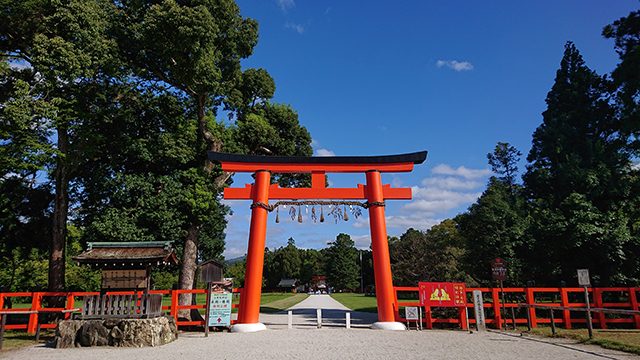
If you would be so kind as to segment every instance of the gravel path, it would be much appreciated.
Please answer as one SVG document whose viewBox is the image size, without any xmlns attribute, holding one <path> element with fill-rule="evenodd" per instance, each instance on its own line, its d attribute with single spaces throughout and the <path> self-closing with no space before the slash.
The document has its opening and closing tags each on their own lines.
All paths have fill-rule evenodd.
<svg viewBox="0 0 640 360">
<path fill-rule="evenodd" d="M 294 315 L 294 325 L 292 330 L 287 330 L 287 311 L 276 314 L 261 314 L 260 319 L 267 327 L 267 331 L 247 333 L 212 332 L 207 339 L 202 333 L 181 333 L 177 341 L 160 347 L 152 348 L 97 348 L 54 349 L 38 345 L 4 353 L 0 357 L 11 359 L 53 359 L 76 360 L 117 358 L 122 359 L 239 359 L 388 359 L 402 358 L 407 359 L 490 359 L 494 360 L 533 359 L 640 359 L 638 356 L 604 349 L 594 346 L 581 345 L 567 339 L 545 339 L 495 331 L 479 332 L 433 330 L 417 331 L 383 331 L 367 329 L 369 325 L 377 320 L 376 314 L 351 312 L 352 329 L 347 330 L 344 326 L 345 313 L 349 311 L 327 295 L 314 295 L 291 308 Z M 323 308 L 323 327 L 319 330 L 316 325 L 316 308 Z"/>
</svg>

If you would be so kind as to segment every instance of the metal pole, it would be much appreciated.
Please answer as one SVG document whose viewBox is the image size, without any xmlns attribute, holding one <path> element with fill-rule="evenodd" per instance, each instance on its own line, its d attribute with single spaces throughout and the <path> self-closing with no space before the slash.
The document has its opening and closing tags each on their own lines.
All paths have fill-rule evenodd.
<svg viewBox="0 0 640 360">
<path fill-rule="evenodd" d="M 587 313 L 587 323 L 588 327 L 589 337 L 591 340 L 593 337 L 593 331 L 591 315 L 590 308 L 587 286 L 585 285 L 584 287 L 585 299 L 587 310 L 586 315 Z"/>
<path fill-rule="evenodd" d="M 503 281 L 501 280 L 500 279 L 500 284 L 502 300 L 502 312 L 503 316 L 502 317 L 504 325 L 504 329 L 506 330 L 507 325 L 506 318 L 505 301 L 503 285 Z"/>
<path fill-rule="evenodd" d="M 361 279 L 361 294 L 364 293 L 363 290 L 363 269 L 362 254 L 362 250 L 360 250 L 360 263 L 361 267 L 360 271 Z"/>
</svg>

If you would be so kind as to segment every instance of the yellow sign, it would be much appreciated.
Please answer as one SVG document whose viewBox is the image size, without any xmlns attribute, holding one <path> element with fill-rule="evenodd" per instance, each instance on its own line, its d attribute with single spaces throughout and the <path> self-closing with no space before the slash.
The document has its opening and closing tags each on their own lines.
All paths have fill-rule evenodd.
<svg viewBox="0 0 640 360">
<path fill-rule="evenodd" d="M 435 290 L 431 295 L 430 300 L 433 301 L 451 301 L 450 297 L 445 290 L 446 289 L 435 289 Z"/>
</svg>

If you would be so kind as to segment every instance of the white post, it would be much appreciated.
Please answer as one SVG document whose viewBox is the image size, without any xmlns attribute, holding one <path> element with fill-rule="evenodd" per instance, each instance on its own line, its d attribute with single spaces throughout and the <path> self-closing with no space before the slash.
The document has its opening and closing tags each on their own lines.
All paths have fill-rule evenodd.
<svg viewBox="0 0 640 360">
<path fill-rule="evenodd" d="M 292 312 L 290 309 L 288 312 L 288 329 L 292 329 Z"/>
<path fill-rule="evenodd" d="M 317 309 L 317 328 L 322 328 L 322 309 Z"/>
<path fill-rule="evenodd" d="M 350 329 L 351 325 L 350 313 L 348 311 L 346 314 L 346 328 L 349 329 Z"/>
</svg>

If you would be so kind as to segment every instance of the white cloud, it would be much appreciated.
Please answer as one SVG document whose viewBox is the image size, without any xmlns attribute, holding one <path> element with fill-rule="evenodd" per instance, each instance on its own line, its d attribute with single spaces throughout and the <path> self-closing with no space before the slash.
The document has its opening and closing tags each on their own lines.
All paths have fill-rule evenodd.
<svg viewBox="0 0 640 360">
<path fill-rule="evenodd" d="M 462 71 L 468 71 L 473 69 L 473 65 L 467 61 L 461 62 L 454 60 L 438 60 L 436 64 L 438 68 L 445 66 L 459 72 Z"/>
<path fill-rule="evenodd" d="M 294 30 L 300 34 L 304 33 L 305 29 L 304 26 L 305 25 L 288 22 L 284 24 L 286 28 L 289 28 Z"/>
<path fill-rule="evenodd" d="M 316 150 L 315 151 L 315 156 L 336 156 L 334 152 L 329 150 L 323 149 L 318 149 Z"/>
<path fill-rule="evenodd" d="M 386 224 L 388 228 L 396 228 L 401 229 L 403 233 L 410 228 L 423 231 L 430 229 L 433 226 L 441 222 L 441 219 L 427 218 L 423 216 L 419 216 L 422 214 L 416 214 L 414 217 L 413 215 L 407 216 L 390 216 L 386 217 Z"/>
<path fill-rule="evenodd" d="M 369 248 L 371 244 L 371 238 L 369 234 L 365 234 L 367 235 L 350 236 L 353 241 L 354 241 L 355 245 L 356 248 L 361 249 L 369 249 Z"/>
<path fill-rule="evenodd" d="M 448 175 L 461 176 L 467 179 L 472 179 L 484 177 L 488 176 L 493 172 L 489 169 L 469 169 L 463 166 L 453 169 L 450 165 L 444 164 L 439 164 L 430 171 L 435 174 Z"/>
<path fill-rule="evenodd" d="M 457 177 L 447 176 L 449 177 L 436 177 L 426 178 L 422 180 L 421 185 L 427 187 L 436 187 L 442 189 L 455 190 L 453 189 L 464 190 L 471 190 L 479 188 L 483 184 L 473 180 L 461 179 Z"/>
<path fill-rule="evenodd" d="M 283 12 L 285 12 L 290 8 L 295 6 L 295 4 L 294 0 L 276 0 L 276 2 Z"/>
</svg>

